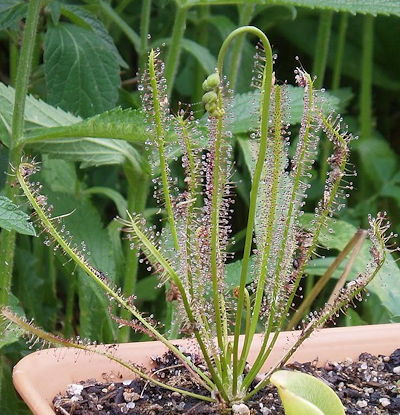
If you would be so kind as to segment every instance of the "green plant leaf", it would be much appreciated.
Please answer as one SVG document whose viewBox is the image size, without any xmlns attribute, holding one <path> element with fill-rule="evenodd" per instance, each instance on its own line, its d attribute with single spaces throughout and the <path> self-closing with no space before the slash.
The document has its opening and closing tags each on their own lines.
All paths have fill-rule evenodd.
<svg viewBox="0 0 400 415">
<path fill-rule="evenodd" d="M 353 13 L 354 14 L 358 13 L 375 15 L 379 14 L 388 15 L 392 14 L 395 15 L 400 16 L 400 2 L 397 0 L 387 1 L 389 0 L 323 0 L 325 1 L 317 0 L 247 0 L 248 3 L 261 4 L 289 5 L 308 8 L 329 10 Z M 242 4 L 244 0 L 189 0 L 187 3 L 192 6 L 207 5 L 215 5 Z"/>
<path fill-rule="evenodd" d="M 118 98 L 118 90 L 120 85 L 119 70 L 119 65 L 113 53 L 99 36 L 92 31 L 78 26 L 66 23 L 62 23 L 48 29 L 45 36 L 44 69 L 48 94 L 48 101 L 52 104 L 86 117 L 108 110 L 115 106 Z"/>
<path fill-rule="evenodd" d="M 0 31 L 10 28 L 17 25 L 22 18 L 26 15 L 27 11 L 27 4 L 25 1 L 15 0 L 3 0 L 0 4 Z"/>
<path fill-rule="evenodd" d="M 0 196 L 0 227 L 9 231 L 14 230 L 20 233 L 28 235 L 36 235 L 35 230 L 30 220 L 30 216 L 21 210 L 10 200 L 4 196 Z"/>
<path fill-rule="evenodd" d="M 400 315 L 400 304 L 398 300 L 400 296 L 400 286 L 398 283 L 400 276 L 400 270 L 391 254 L 387 252 L 386 259 L 380 270 L 374 279 L 368 285 L 367 290 L 376 295 L 379 299 L 381 303 L 388 311 L 393 319 Z M 326 228 L 323 229 L 319 237 L 318 242 L 326 248 L 341 251 L 356 232 L 357 228 L 349 223 L 328 217 Z M 360 273 L 364 271 L 366 266 L 370 259 L 370 255 L 369 251 L 371 244 L 367 240 L 362 247 L 349 275 L 349 280 L 353 279 Z M 322 270 L 322 264 L 329 266 L 331 259 L 326 258 L 324 264 L 322 259 L 315 259 L 309 263 L 307 270 L 311 275 L 318 275 Z M 300 223 L 306 229 L 312 229 L 311 221 L 314 219 L 314 214 L 306 213 L 301 218 Z M 339 275 L 339 272 L 335 272 L 334 277 Z"/>
<path fill-rule="evenodd" d="M 340 400 L 333 390 L 325 383 L 317 378 L 305 373 L 291 371 L 281 370 L 274 373 L 271 377 L 271 381 L 277 388 L 285 410 L 285 415 L 345 415 L 344 408 Z"/>
<path fill-rule="evenodd" d="M 74 164 L 61 159 L 51 159 L 43 155 L 43 164 L 44 168 L 42 169 L 41 174 L 49 185 L 52 191 L 56 192 L 71 193 L 75 193 L 77 186 L 77 181 L 78 181 Z"/>
<path fill-rule="evenodd" d="M 254 110 L 254 102 L 259 101 L 259 90 L 250 92 L 236 95 L 233 99 L 232 106 L 232 121 L 229 127 L 233 134 L 245 133 L 257 127 L 258 115 Z M 287 85 L 287 93 L 289 104 L 288 118 L 284 121 L 293 125 L 300 123 L 303 112 L 304 104 L 303 102 L 304 88 Z M 339 98 L 324 92 L 324 107 L 323 109 L 325 114 L 337 109 L 340 103 Z"/>
<path fill-rule="evenodd" d="M 86 119 L 81 121 L 79 119 L 74 123 L 67 123 L 62 126 L 55 126 L 51 128 L 37 128 L 29 132 L 24 138 L 24 142 L 29 143 L 40 141 L 48 141 L 53 138 L 78 137 L 86 137 L 107 138 L 124 139 L 131 142 L 143 142 L 149 138 L 149 133 L 146 129 L 145 119 L 141 111 L 130 109 L 122 109 L 118 107 L 113 109 Z"/>
<path fill-rule="evenodd" d="M 61 13 L 65 16 L 69 18 L 73 23 L 86 29 L 89 29 L 96 33 L 100 39 L 102 39 L 105 44 L 113 54 L 119 65 L 124 68 L 128 68 L 128 66 L 119 53 L 116 47 L 112 38 L 109 34 L 106 28 L 102 22 L 93 14 L 87 10 L 82 7 L 74 5 L 67 4 L 63 4 L 61 9 Z"/>
<path fill-rule="evenodd" d="M 119 216 L 123 218 L 126 216 L 127 207 L 128 205 L 126 200 L 120 193 L 113 189 L 108 187 L 100 186 L 96 186 L 87 189 L 82 193 L 86 195 L 91 195 L 96 194 L 104 196 L 112 200 L 116 206 L 118 211 Z"/>
</svg>

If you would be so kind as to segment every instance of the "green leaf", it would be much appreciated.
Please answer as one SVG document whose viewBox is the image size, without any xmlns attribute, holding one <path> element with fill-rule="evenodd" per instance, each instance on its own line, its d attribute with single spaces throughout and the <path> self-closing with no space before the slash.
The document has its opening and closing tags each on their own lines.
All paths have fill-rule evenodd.
<svg viewBox="0 0 400 415">
<path fill-rule="evenodd" d="M 376 276 L 367 287 L 367 290 L 376 295 L 379 299 L 381 303 L 389 312 L 391 320 L 400 315 L 400 304 L 398 300 L 400 297 L 400 286 L 398 283 L 400 276 L 400 270 L 391 254 L 387 251 L 386 260 Z M 328 217 L 327 222 L 327 227 L 322 230 L 318 240 L 320 244 L 328 249 L 333 249 L 341 251 L 357 231 L 356 227 L 346 222 Z M 351 272 L 349 275 L 349 280 L 355 278 L 359 273 L 363 272 L 371 257 L 369 250 L 371 245 L 367 240 L 362 247 L 356 259 Z M 307 213 L 301 216 L 300 223 L 306 229 L 312 230 L 312 226 L 311 221 L 315 218 L 313 214 Z M 308 270 L 311 274 L 315 275 L 322 260 L 312 260 L 309 265 Z M 325 265 L 329 265 L 328 258 Z M 313 264 L 317 265 L 314 270 Z M 335 276 L 339 275 L 338 271 Z"/>
<path fill-rule="evenodd" d="M 51 137 L 70 137 L 70 134 L 104 136 L 113 138 L 112 133 L 118 138 L 123 138 L 138 141 L 148 139 L 148 134 L 145 130 L 145 126 L 140 113 L 134 110 L 122 110 L 118 108 L 82 121 L 80 118 L 28 95 L 25 110 L 26 143 L 32 142 L 35 150 L 54 155 L 58 158 L 75 161 L 81 161 L 81 168 L 112 164 L 120 164 L 127 161 L 131 163 L 134 169 L 140 171 L 149 169 L 145 161 L 135 148 L 122 140 L 89 138 L 85 137 L 79 138 L 74 137 L 68 138 L 51 139 Z M 12 112 L 15 90 L 0 83 L 0 121 L 6 131 L 11 132 L 11 127 Z M 58 127 L 53 129 L 48 127 Z M 42 129 L 37 127 L 46 127 Z"/>
<path fill-rule="evenodd" d="M 0 31 L 16 26 L 22 18 L 26 15 L 27 11 L 27 4 L 25 1 L 15 0 L 2 0 L 0 4 Z"/>
<path fill-rule="evenodd" d="M 45 36 L 44 69 L 48 93 L 48 99 L 50 103 L 86 117 L 108 110 L 115 106 L 118 98 L 118 90 L 120 85 L 119 70 L 119 65 L 114 55 L 102 40 L 93 31 L 74 25 L 66 23 L 62 23 L 48 29 Z"/>
<path fill-rule="evenodd" d="M 211 54 L 207 48 L 189 39 L 182 39 L 181 45 L 183 49 L 189 53 L 195 58 L 196 58 L 200 65 L 206 73 L 210 73 L 214 72 L 217 65 L 216 58 Z"/>
<path fill-rule="evenodd" d="M 254 110 L 255 106 L 254 103 L 258 103 L 260 94 L 258 90 L 246 93 L 234 95 L 232 106 L 232 121 L 229 127 L 233 134 L 245 133 L 257 127 L 258 119 L 258 113 Z M 303 112 L 304 102 L 303 104 L 304 88 L 288 85 L 286 89 L 289 103 L 289 109 L 288 118 L 284 121 L 292 124 L 292 125 L 300 123 Z M 328 93 L 323 93 L 324 103 L 323 110 L 325 114 L 337 109 L 340 102 L 338 98 Z"/>
<path fill-rule="evenodd" d="M 248 3 L 261 4 L 290 5 L 315 9 L 320 9 L 347 12 L 355 14 L 357 13 L 377 15 L 378 14 L 389 15 L 391 14 L 400 16 L 400 1 L 396 0 L 323 0 L 325 1 L 317 0 L 247 0 Z M 242 4 L 244 0 L 190 0 L 187 2 L 190 6 L 207 5 L 213 5 Z"/>
<path fill-rule="evenodd" d="M 137 150 L 128 143 L 120 140 L 108 139 L 81 138 L 63 139 L 58 139 L 47 142 L 36 143 L 34 147 L 36 151 L 43 152 L 49 154 L 68 160 L 81 162 L 80 167 L 85 168 L 95 166 L 117 164 L 122 164 L 128 160 L 135 170 L 142 171 L 142 160 L 140 155 Z"/>
<path fill-rule="evenodd" d="M 285 410 L 285 415 L 345 415 L 344 408 L 340 400 L 333 390 L 325 383 L 321 380 L 308 374 L 292 371 L 281 370 L 274 373 L 271 377 L 271 381 L 277 388 Z"/>
<path fill-rule="evenodd" d="M 13 202 L 6 197 L 0 195 L 0 227 L 5 229 L 9 231 L 14 230 L 22 234 L 31 235 L 36 235 L 35 230 L 30 220 L 30 216 L 24 212 L 19 209 Z"/>
<path fill-rule="evenodd" d="M 96 194 L 100 195 L 105 196 L 112 200 L 116 206 L 120 217 L 123 218 L 126 216 L 127 207 L 128 205 L 126 200 L 120 193 L 115 190 L 108 187 L 96 186 L 85 190 L 82 194 L 89 195 Z"/>
<path fill-rule="evenodd" d="M 150 275 L 138 281 L 135 290 L 135 295 L 138 299 L 138 301 L 155 301 L 161 291 L 157 287 L 159 283 L 158 275 Z"/>
<path fill-rule="evenodd" d="M 141 111 L 130 109 L 122 109 L 118 107 L 113 109 L 86 119 L 72 124 L 68 122 L 66 125 L 49 128 L 37 128 L 28 133 L 24 138 L 24 142 L 31 143 L 38 141 L 47 141 L 52 138 L 79 137 L 88 137 L 107 138 L 124 139 L 131 142 L 143 142 L 149 138 L 149 133 L 146 129 L 145 118 Z"/>
<path fill-rule="evenodd" d="M 356 151 L 358 152 L 361 158 L 363 169 L 363 173 L 379 188 L 385 183 L 390 180 L 392 176 L 396 171 L 397 157 L 394 151 L 390 147 L 387 141 L 383 139 L 373 138 L 365 140 L 361 140 L 354 146 Z"/>
<path fill-rule="evenodd" d="M 95 15 L 91 13 L 87 10 L 82 7 L 74 5 L 67 4 L 63 4 L 61 11 L 62 14 L 70 19 L 73 23 L 86 29 L 90 29 L 91 30 L 98 35 L 98 36 L 105 44 L 113 54 L 119 65 L 124 68 L 128 68 L 128 66 L 119 53 L 116 47 L 112 38 L 109 34 L 105 26 Z"/>
<path fill-rule="evenodd" d="M 78 181 L 74 164 L 61 159 L 51 159 L 45 156 L 44 155 L 43 162 L 43 169 L 41 170 L 41 174 L 49 185 L 52 191 L 56 192 L 71 193 L 75 193 L 77 186 L 77 181 Z"/>
<path fill-rule="evenodd" d="M 228 263 L 225 267 L 225 285 L 227 289 L 232 289 L 236 287 L 240 284 L 240 277 L 242 265 L 242 260 L 238 260 L 234 262 Z M 252 275 L 248 272 L 246 283 L 250 283 Z M 254 262 L 254 258 L 250 257 L 250 267 L 251 269 Z"/>
</svg>

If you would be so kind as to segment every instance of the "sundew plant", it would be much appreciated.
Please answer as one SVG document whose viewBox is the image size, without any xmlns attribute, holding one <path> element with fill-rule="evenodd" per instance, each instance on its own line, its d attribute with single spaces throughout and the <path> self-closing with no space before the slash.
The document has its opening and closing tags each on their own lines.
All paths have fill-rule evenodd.
<svg viewBox="0 0 400 415">
<path fill-rule="evenodd" d="M 161 226 L 148 225 L 142 216 L 128 213 L 126 218 L 118 220 L 127 237 L 151 272 L 158 273 L 160 285 L 167 284 L 169 297 L 176 305 L 175 329 L 182 335 L 195 339 L 207 369 L 196 366 L 170 339 L 172 333 L 163 333 L 157 322 L 141 314 L 135 305 L 135 297 L 124 298 L 119 290 L 110 284 L 106 275 L 88 262 L 83 248 L 71 242 L 60 217 L 54 217 L 39 183 L 32 179 L 38 170 L 38 163 L 25 161 L 15 168 L 16 177 L 36 216 L 38 222 L 48 236 L 47 243 L 62 251 L 102 288 L 112 303 L 128 311 L 132 316 L 131 321 L 115 317 L 118 323 L 144 333 L 160 341 L 179 358 L 205 392 L 187 391 L 163 382 L 130 363 L 121 361 L 116 354 L 98 348 L 87 340 L 69 340 L 47 333 L 5 308 L 1 312 L 8 322 L 8 330 L 20 326 L 30 337 L 31 341 L 68 346 L 103 354 L 129 368 L 138 376 L 171 390 L 230 408 L 251 398 L 269 382 L 272 374 L 286 362 L 309 335 L 347 308 L 352 301 L 359 300 L 365 287 L 377 273 L 385 260 L 389 235 L 385 235 L 388 225 L 383 214 L 369 219 L 370 261 L 365 270 L 338 292 L 332 301 L 303 320 L 292 345 L 283 355 L 280 361 L 262 377 L 257 376 L 272 352 L 281 331 L 285 329 L 294 306 L 301 298 L 300 283 L 308 262 L 316 254 L 318 237 L 330 218 L 344 205 L 354 172 L 348 165 L 350 135 L 339 116 L 322 112 L 324 96 L 313 88 L 313 79 L 301 66 L 295 70 L 295 81 L 304 91 L 304 108 L 297 141 L 291 139 L 287 113 L 288 109 L 287 86 L 276 81 L 273 66 L 274 60 L 268 39 L 258 28 L 248 26 L 237 29 L 227 37 L 220 50 L 217 68 L 203 83 L 207 121 L 195 120 L 192 111 L 179 109 L 176 115 L 171 112 L 167 96 L 167 87 L 163 74 L 164 65 L 157 51 L 151 51 L 140 88 L 151 139 L 146 144 L 149 156 L 153 160 L 155 196 L 160 205 Z M 261 41 L 256 54 L 254 86 L 259 89 L 259 101 L 254 103 L 254 112 L 259 124 L 249 138 L 256 149 L 240 278 L 233 289 L 225 281 L 225 269 L 231 258 L 228 246 L 231 242 L 231 218 L 234 207 L 232 172 L 232 135 L 230 131 L 232 94 L 223 75 L 223 63 L 231 40 L 245 33 L 256 35 Z M 328 160 L 330 169 L 327 174 L 322 197 L 316 208 L 311 229 L 304 230 L 300 224 L 312 167 L 316 157 L 319 140 L 330 140 L 334 149 Z M 183 184 L 173 178 L 169 162 L 172 153 L 178 155 L 186 175 Z M 253 339 L 262 327 L 263 341 L 253 364 L 249 369 L 247 362 Z M 289 145 L 295 146 L 294 157 L 289 159 Z M 239 347 L 240 334 L 244 339 Z"/>
</svg>

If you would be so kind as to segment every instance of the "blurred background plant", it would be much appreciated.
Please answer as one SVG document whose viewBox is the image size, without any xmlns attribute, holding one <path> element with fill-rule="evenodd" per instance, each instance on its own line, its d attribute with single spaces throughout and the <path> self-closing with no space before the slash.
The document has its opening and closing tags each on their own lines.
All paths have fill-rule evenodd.
<svg viewBox="0 0 400 415">
<path fill-rule="evenodd" d="M 114 216 L 124 216 L 126 210 L 141 212 L 150 220 L 158 209 L 148 196 L 153 190 L 143 144 L 148 135 L 140 109 L 137 72 L 142 68 L 150 47 L 161 47 L 171 102 L 194 103 L 192 108 L 199 119 L 203 116 L 201 101 L 203 79 L 215 69 L 217 52 L 224 38 L 236 27 L 251 23 L 267 33 L 278 56 L 277 67 L 281 81 L 292 83 L 295 57 L 299 56 L 303 66 L 317 76 L 316 87 L 328 89 L 332 105 L 344 115 L 344 120 L 360 138 L 353 143 L 353 158 L 359 175 L 354 178 L 355 189 L 340 216 L 320 238 L 322 257 L 313 260 L 303 284 L 305 295 L 311 295 L 323 275 L 322 293 L 309 307 L 317 307 L 326 300 L 341 274 L 350 279 L 357 273 L 368 250 L 365 246 L 353 250 L 354 263 L 349 273 L 342 265 L 329 272 L 334 256 L 324 257 L 324 248 L 342 251 L 371 214 L 386 209 L 396 231 L 400 231 L 397 215 L 400 203 L 400 185 L 398 136 L 400 132 L 400 57 L 398 52 L 400 1 L 304 0 L 255 1 L 205 0 L 40 1 L 4 0 L 0 3 L 0 163 L 2 171 L 12 173 L 8 164 L 18 162 L 22 151 L 36 156 L 42 163 L 41 180 L 57 215 L 72 213 L 64 220 L 74 240 L 84 241 L 94 265 L 108 273 L 129 294 L 135 291 L 141 309 L 154 315 L 168 326 L 171 318 L 171 307 L 166 305 L 165 292 L 157 289 L 157 276 L 148 273 L 120 235 Z M 95 287 L 88 290 L 86 281 L 60 254 L 48 251 L 44 237 L 31 237 L 35 232 L 16 194 L 13 176 L 1 176 L 0 217 L 0 301 L 21 309 L 45 329 L 105 342 L 115 341 L 116 330 L 104 308 L 106 301 Z M 247 104 L 256 94 L 250 88 L 254 64 L 255 45 L 245 38 L 236 41 L 226 63 L 226 75 L 237 95 L 233 103 L 236 117 L 232 130 L 234 143 L 236 203 L 233 225 L 237 243 L 230 248 L 240 256 L 243 245 L 244 213 L 247 209 L 252 157 L 248 137 L 254 121 Z M 381 271 L 381 279 L 372 286 L 369 298 L 339 321 L 343 325 L 367 324 L 400 321 L 400 298 L 399 269 L 391 256 Z M 0 412 L 5 415 L 28 413 L 13 391 L 10 380 L 11 364 L 28 352 L 24 343 L 13 339 L 1 339 Z M 328 144 L 323 144 L 312 176 L 306 211 L 312 212 L 323 185 L 327 166 Z M 226 277 L 234 282 L 240 278 L 240 262 L 234 256 Z M 299 123 L 298 104 L 303 97 L 292 92 L 291 124 Z M 25 112 L 14 108 L 14 87 L 20 107 L 27 91 L 32 95 L 26 99 Z M 175 154 L 171 156 L 171 167 L 178 176 L 183 176 Z M 118 341 L 129 341 L 128 331 L 121 330 Z M 43 127 L 52 127 L 51 140 Z M 22 43 L 24 28 L 29 40 Z M 118 106 L 127 110 L 109 111 Z M 304 227 L 310 216 L 304 215 Z M 33 18 L 26 20 L 28 10 Z"/>
</svg>

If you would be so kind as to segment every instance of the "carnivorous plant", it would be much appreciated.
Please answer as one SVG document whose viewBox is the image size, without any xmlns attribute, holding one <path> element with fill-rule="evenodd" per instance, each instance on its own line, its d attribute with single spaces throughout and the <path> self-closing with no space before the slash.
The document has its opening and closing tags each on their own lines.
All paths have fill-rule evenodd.
<svg viewBox="0 0 400 415">
<path fill-rule="evenodd" d="M 98 349 L 87 340 L 68 340 L 45 332 L 6 308 L 1 309 L 10 330 L 16 326 L 22 328 L 32 341 L 73 347 L 103 354 L 129 368 L 138 376 L 171 390 L 230 408 L 245 403 L 268 383 L 272 374 L 286 362 L 309 335 L 347 308 L 352 301 L 359 299 L 365 287 L 377 273 L 385 260 L 388 224 L 383 214 L 370 219 L 371 260 L 363 272 L 345 286 L 328 305 L 304 319 L 295 340 L 276 365 L 260 378 L 258 373 L 268 359 L 281 331 L 287 326 L 287 320 L 301 293 L 301 280 L 308 262 L 316 252 L 318 238 L 328 219 L 343 207 L 346 195 L 352 187 L 351 177 L 354 173 L 348 165 L 350 135 L 339 116 L 323 111 L 324 95 L 314 89 L 314 81 L 300 65 L 295 71 L 295 81 L 304 91 L 304 108 L 297 140 L 291 140 L 288 118 L 287 85 L 276 81 L 273 70 L 274 58 L 268 38 L 258 28 L 247 26 L 233 31 L 224 42 L 219 53 L 217 69 L 203 83 L 207 119 L 197 120 L 191 110 L 179 109 L 175 116 L 169 108 L 166 83 L 163 74 L 164 64 L 159 58 L 159 51 L 152 50 L 139 89 L 142 93 L 143 107 L 152 139 L 146 143 L 148 153 L 159 176 L 154 178 L 155 196 L 160 204 L 161 227 L 148 225 L 143 217 L 128 212 L 126 218 L 118 218 L 121 228 L 151 272 L 158 273 L 160 285 L 168 283 L 168 293 L 179 309 L 177 324 L 181 333 L 195 339 L 207 368 L 202 369 L 189 360 L 157 326 L 152 319 L 141 314 L 135 305 L 135 298 L 124 298 L 119 290 L 110 284 L 106 275 L 91 265 L 84 251 L 70 240 L 59 217 L 54 217 L 39 184 L 31 179 L 39 169 L 39 162 L 25 161 L 15 168 L 15 175 L 37 218 L 37 222 L 47 234 L 48 242 L 58 248 L 102 288 L 112 303 L 129 311 L 132 320 L 114 319 L 120 324 L 145 333 L 161 342 L 176 355 L 208 394 L 189 391 L 165 383 L 131 364 L 120 360 L 117 354 Z M 227 246 L 231 241 L 231 217 L 234 207 L 232 172 L 235 167 L 232 161 L 231 106 L 232 95 L 223 73 L 224 59 L 231 41 L 243 32 L 258 36 L 261 42 L 257 49 L 254 84 L 259 91 L 253 110 L 259 124 L 249 138 L 255 149 L 255 155 L 240 278 L 232 290 L 225 282 L 225 267 L 232 257 Z M 322 197 L 316 208 L 311 230 L 302 229 L 300 222 L 312 167 L 316 156 L 319 140 L 330 140 L 333 148 Z M 264 339 L 253 364 L 250 368 L 247 361 L 254 334 L 261 330 Z M 184 184 L 174 181 L 169 162 L 172 156 L 181 161 L 185 174 Z M 291 160 L 288 155 L 289 146 L 296 148 Z M 239 346 L 239 338 L 243 333 L 243 342 Z"/>
</svg>

